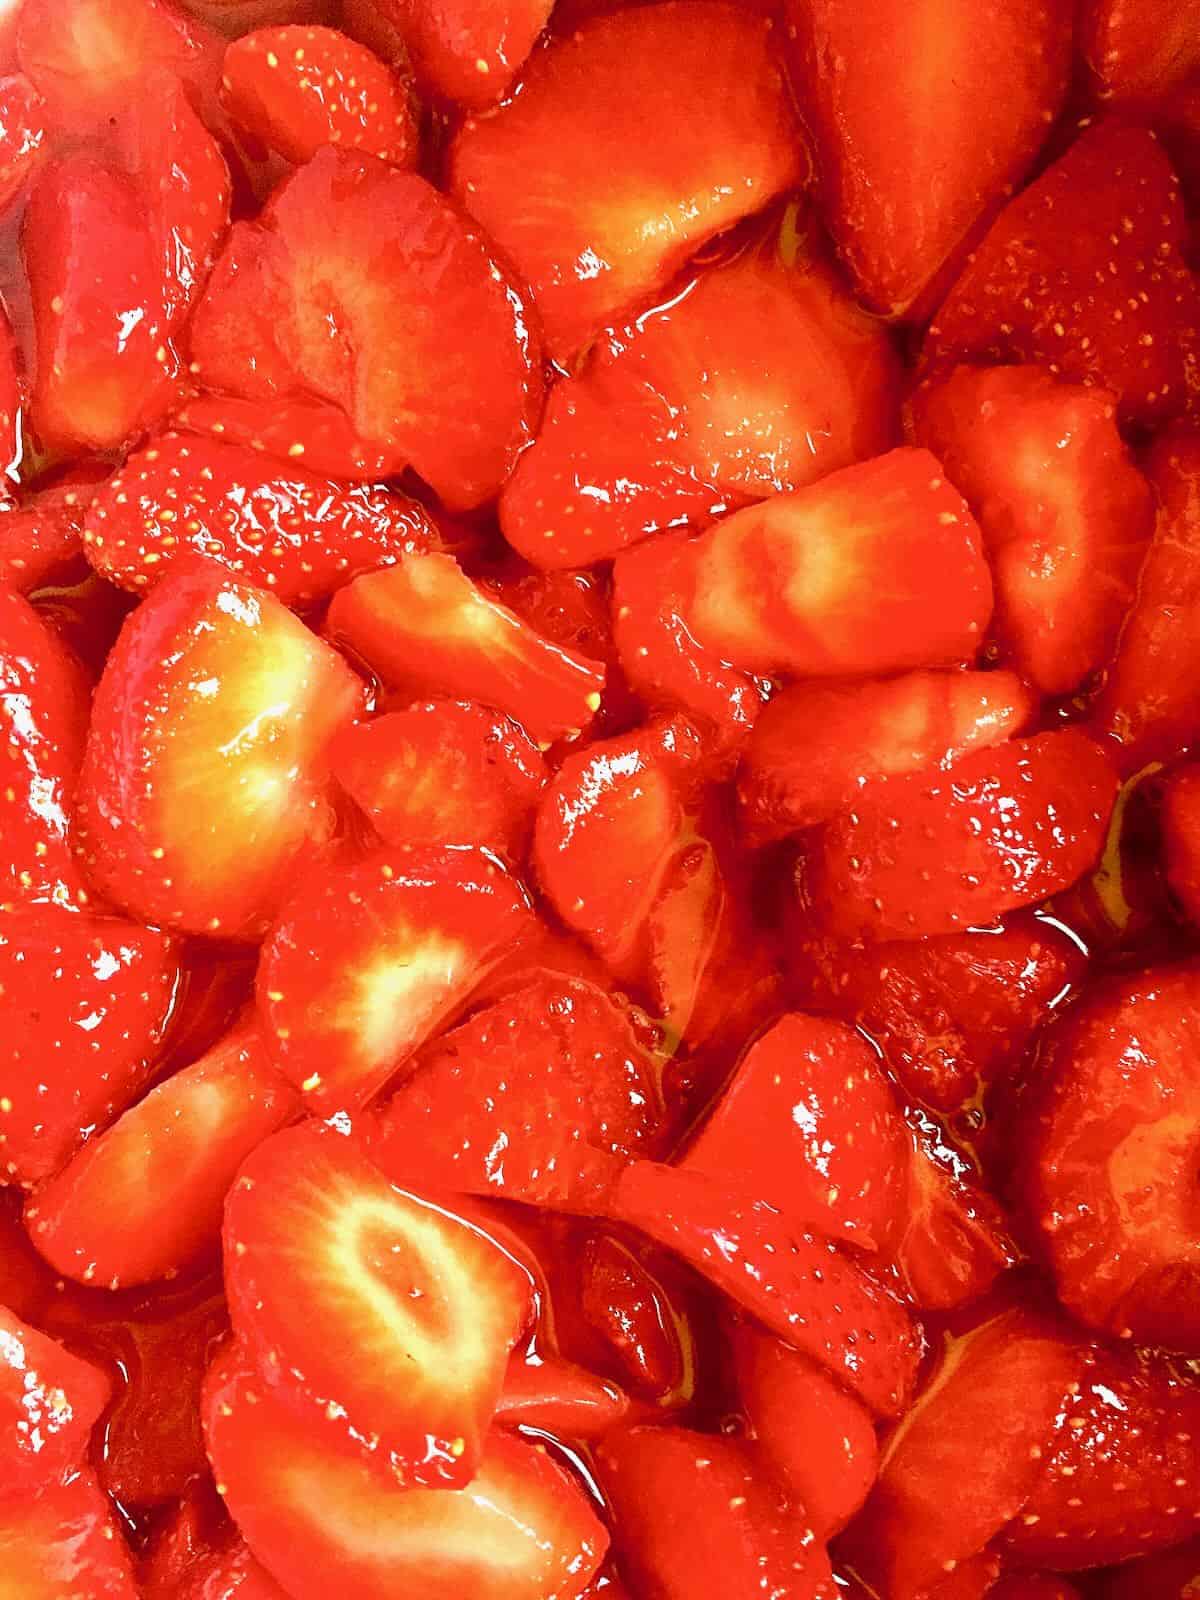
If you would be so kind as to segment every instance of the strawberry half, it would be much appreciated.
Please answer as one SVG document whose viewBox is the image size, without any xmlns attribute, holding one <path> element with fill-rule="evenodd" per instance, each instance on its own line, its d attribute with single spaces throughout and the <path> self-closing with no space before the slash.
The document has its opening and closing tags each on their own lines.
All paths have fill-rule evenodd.
<svg viewBox="0 0 1200 1600">
<path fill-rule="evenodd" d="M 237 582 L 218 564 L 195 560 L 159 584 L 122 630 L 96 692 L 76 814 L 78 841 L 90 878 L 103 892 L 149 922 L 236 938 L 258 934 L 286 891 L 301 858 L 327 840 L 332 829 L 324 755 L 329 739 L 362 707 L 363 686 L 342 660 L 268 593 Z"/>
<path fill-rule="evenodd" d="M 22 504 L 0 502 L 0 582 L 22 593 L 30 593 L 65 576 L 80 552 L 85 512 L 93 493 L 90 479 L 80 482 L 68 480 L 42 490 Z"/>
<path fill-rule="evenodd" d="M 62 1482 L 85 1461 L 92 1429 L 110 1400 L 111 1386 L 106 1376 L 0 1306 L 0 1461 L 4 1462 L 0 1504 L 14 1498 L 26 1500 L 48 1486 Z"/>
<path fill-rule="evenodd" d="M 1090 75 L 1095 98 L 1108 102 L 1143 102 L 1156 100 L 1191 76 L 1200 63 L 1200 11 L 1193 0 L 1140 0 L 1136 7 L 1119 0 L 1089 0 L 1081 7 L 1079 49 Z"/>
<path fill-rule="evenodd" d="M 304 459 L 315 470 L 356 478 L 394 475 L 411 465 L 452 508 L 467 508 L 493 497 L 536 423 L 542 397 L 538 352 L 520 293 L 492 257 L 490 245 L 454 206 L 421 177 L 400 172 L 371 157 L 326 147 L 277 190 L 257 222 L 236 224 L 192 321 L 192 353 L 201 384 L 226 396 L 214 407 L 216 432 L 240 438 L 238 399 L 255 403 L 242 443 L 257 436 L 270 453 Z"/>
<path fill-rule="evenodd" d="M 479 109 L 504 97 L 525 62 L 551 12 L 553 0 L 376 0 L 380 11 L 400 33 L 421 83 L 439 95 L 472 109 Z"/>
<path fill-rule="evenodd" d="M 61 1485 L 49 1485 L 39 1495 L 0 1500 L 0 1574 L 12 1600 L 64 1600 L 64 1596 L 79 1596 L 81 1600 L 138 1600 L 132 1561 L 112 1507 L 90 1472 L 80 1471 Z"/>
<path fill-rule="evenodd" d="M 904 1222 L 896 1253 L 896 1266 L 914 1303 L 924 1310 L 947 1311 L 979 1301 L 1020 1257 L 1002 1208 L 979 1180 L 974 1168 L 929 1119 L 911 1111 L 913 1153 L 907 1169 L 908 1187 L 901 1203 Z"/>
<path fill-rule="evenodd" d="M 466 119 L 450 150 L 450 188 L 504 250 L 533 291 L 552 356 L 563 362 L 609 321 L 663 286 L 699 245 L 803 180 L 808 165 L 766 19 L 718 0 L 669 0 L 668 4 L 622 11 L 586 22 L 532 58 L 517 95 L 490 114 Z"/>
</svg>

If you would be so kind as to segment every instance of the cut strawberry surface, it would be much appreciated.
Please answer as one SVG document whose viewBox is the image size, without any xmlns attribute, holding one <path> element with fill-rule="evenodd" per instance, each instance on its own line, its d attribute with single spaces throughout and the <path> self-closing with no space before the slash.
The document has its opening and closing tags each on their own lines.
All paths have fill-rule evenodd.
<svg viewBox="0 0 1200 1600">
<path fill-rule="evenodd" d="M 26 1498 L 69 1477 L 84 1462 L 92 1429 L 110 1399 L 111 1386 L 105 1374 L 81 1360 L 0 1305 L 0 1459 L 4 1463 L 0 1502 Z"/>
<path fill-rule="evenodd" d="M 111 1504 L 89 1472 L 81 1471 L 61 1485 L 48 1487 L 36 1497 L 22 1496 L 0 1501 L 0 1596 L 5 1600 L 61 1600 L 68 1595 L 83 1600 L 138 1600 L 130 1552 L 122 1536 Z"/>
<path fill-rule="evenodd" d="M 4 213 L 23 195 L 46 155 L 46 128 L 43 102 L 26 76 L 18 74 L 0 79 L 0 214 Z"/>
<path fill-rule="evenodd" d="M 915 1304 L 925 1310 L 947 1311 L 979 1301 L 994 1285 L 999 1276 L 1018 1262 L 1019 1252 L 1002 1209 L 958 1150 L 954 1149 L 926 1122 L 914 1118 L 913 1153 L 907 1169 L 908 1185 L 903 1205 L 905 1220 L 896 1253 L 896 1266 Z"/>
<path fill-rule="evenodd" d="M 391 686 L 479 700 L 519 720 L 533 739 L 548 743 L 564 735 L 574 735 L 588 725 L 598 708 L 606 675 L 598 663 L 568 651 L 540 635 L 466 576 L 452 555 L 433 552 L 402 557 L 394 566 L 360 577 L 333 598 L 326 631 L 369 664 Z"/>
<path fill-rule="evenodd" d="M 468 108 L 479 109 L 504 97 L 525 62 L 552 10 L 552 0 L 433 0 L 373 0 L 382 14 L 399 31 L 423 86 Z"/>
<path fill-rule="evenodd" d="M 1144 0 L 1135 7 L 1118 0 L 1087 0 L 1080 13 L 1079 51 L 1091 75 L 1094 95 L 1101 101 L 1122 103 L 1154 101 L 1189 77 L 1200 64 L 1200 11 L 1192 0 L 1172 3 L 1168 0 Z"/>
<path fill-rule="evenodd" d="M 589 1239 L 581 1263 L 578 1309 L 589 1333 L 602 1342 L 606 1363 L 614 1363 L 624 1382 L 643 1398 L 652 1400 L 661 1408 L 686 1403 L 695 1393 L 697 1346 L 683 1295 L 661 1274 L 666 1257 L 656 1260 L 647 1245 L 637 1249 L 607 1233 Z M 555 1304 L 555 1314 L 561 1321 L 563 1310 L 561 1300 Z"/>
<path fill-rule="evenodd" d="M 393 474 L 411 465 L 451 507 L 466 508 L 494 496 L 536 420 L 542 393 L 537 348 L 519 292 L 492 258 L 489 245 L 458 211 L 424 180 L 364 156 L 327 147 L 276 192 L 258 222 L 236 225 L 192 321 L 192 351 L 202 385 L 285 413 L 260 437 L 271 452 L 302 456 L 313 469 L 355 478 Z M 337 424 L 327 435 L 286 434 L 287 408 L 297 401 Z"/>
<path fill-rule="evenodd" d="M 288 889 L 299 861 L 328 840 L 333 828 L 324 755 L 330 737 L 360 711 L 363 686 L 342 660 L 268 593 L 237 582 L 217 564 L 196 560 L 160 584 L 124 627 L 97 690 L 80 788 L 77 830 L 89 877 L 104 893 L 149 921 L 230 938 L 258 934 Z"/>
<path fill-rule="evenodd" d="M 646 535 L 803 485 L 895 443 L 896 362 L 887 333 L 856 307 L 822 261 L 803 255 L 791 211 L 760 245 L 683 281 L 663 304 L 597 341 L 580 371 L 554 386 L 537 442 L 521 459 L 501 499 L 501 523 L 508 541 L 539 568 L 571 567 L 608 557 Z"/>
<path fill-rule="evenodd" d="M 533 291 L 552 356 L 565 361 L 609 321 L 663 285 L 699 245 L 805 179 L 807 164 L 767 20 L 742 8 L 709 0 L 671 0 L 667 5 L 627 10 L 586 22 L 531 59 L 518 96 L 488 115 L 466 120 L 450 151 L 450 188 L 504 249 Z"/>
<path fill-rule="evenodd" d="M 531 1361 L 518 1356 L 510 1363 L 496 1411 L 497 1422 L 505 1426 L 530 1428 L 576 1442 L 599 1439 L 629 1418 L 630 1399 L 614 1384 L 580 1367 L 553 1357 Z"/>
</svg>

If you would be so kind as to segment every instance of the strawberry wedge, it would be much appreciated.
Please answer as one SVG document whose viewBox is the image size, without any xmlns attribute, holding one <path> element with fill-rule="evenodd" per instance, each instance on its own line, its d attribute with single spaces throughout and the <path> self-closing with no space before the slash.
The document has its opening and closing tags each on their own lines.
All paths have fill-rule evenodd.
<svg viewBox="0 0 1200 1600">
<path fill-rule="evenodd" d="M 382 16 L 398 30 L 422 85 L 443 97 L 475 110 L 503 98 L 529 55 L 550 14 L 554 0 L 373 0 Z"/>
<path fill-rule="evenodd" d="M 106 1375 L 0 1306 L 0 1470 L 3 1474 L 0 1501 L 26 1497 L 67 1476 L 84 1462 L 92 1429 L 110 1399 L 111 1385 Z"/>
</svg>

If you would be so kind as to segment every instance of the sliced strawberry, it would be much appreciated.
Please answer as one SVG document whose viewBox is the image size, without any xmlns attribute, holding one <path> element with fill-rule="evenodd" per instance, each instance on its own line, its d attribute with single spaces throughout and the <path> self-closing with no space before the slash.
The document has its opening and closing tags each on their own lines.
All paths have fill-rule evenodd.
<svg viewBox="0 0 1200 1600">
<path fill-rule="evenodd" d="M 476 699 L 519 720 L 533 739 L 548 742 L 586 727 L 599 706 L 605 671 L 593 661 L 569 652 L 541 636 L 510 611 L 495 602 L 463 572 L 452 555 L 434 552 L 404 556 L 392 567 L 359 577 L 333 598 L 326 631 L 368 663 L 391 686 Z"/>
<path fill-rule="evenodd" d="M 1043 694 L 1062 695 L 1074 689 L 1108 660 L 1135 591 L 1138 575 L 1154 526 L 1154 496 L 1117 432 L 1114 398 L 1107 390 L 1060 383 L 1039 367 L 1007 367 L 996 369 L 963 369 L 916 399 L 916 434 L 938 457 L 977 515 L 994 573 L 997 601 L 993 625 L 1005 658 Z"/>
<path fill-rule="evenodd" d="M 474 1480 L 461 1490 L 402 1488 L 357 1450 L 328 1448 L 310 1423 L 289 1409 L 258 1379 L 234 1345 L 215 1365 L 206 1390 L 205 1429 L 219 1487 L 255 1555 L 295 1600 L 315 1600 L 345 1591 L 359 1600 L 442 1600 L 451 1593 L 483 1600 L 577 1600 L 602 1560 L 609 1540 L 578 1485 L 541 1448 L 501 1431 L 491 1434 Z"/>
<path fill-rule="evenodd" d="M 794 1012 L 786 1014 L 750 1046 L 685 1157 L 684 1168 L 722 1177 L 736 1189 L 768 1203 L 791 1220 L 885 1255 L 902 1222 L 902 1199 L 910 1156 L 907 1130 L 891 1089 L 869 1045 L 852 1029 L 838 1022 Z"/>
<path fill-rule="evenodd" d="M 26 76 L 19 74 L 0 80 L 0 213 L 6 212 L 24 193 L 46 155 L 45 106 Z"/>
<path fill-rule="evenodd" d="M 1192 923 L 1200 922 L 1200 769 L 1193 763 L 1174 770 L 1163 789 L 1161 818 L 1163 847 L 1168 878 L 1172 892 Z"/>
<path fill-rule="evenodd" d="M 572 1442 L 597 1440 L 627 1419 L 631 1408 L 628 1396 L 613 1383 L 583 1368 L 553 1356 L 531 1360 L 519 1355 L 510 1362 L 496 1410 L 497 1421 L 504 1426 L 531 1428 Z"/>
<path fill-rule="evenodd" d="M 878 1471 L 878 1448 L 871 1414 L 823 1368 L 745 1320 L 731 1328 L 731 1351 L 739 1398 L 751 1434 L 761 1455 L 801 1504 L 818 1538 L 825 1541 L 843 1529 L 865 1500 Z"/>
<path fill-rule="evenodd" d="M 801 871 L 801 888 L 825 930 L 844 938 L 909 939 L 986 925 L 1014 908 L 1037 903 L 1074 882 L 1099 858 L 1116 793 L 1116 775 L 1104 750 L 1078 730 L 1066 728 L 970 754 L 937 776 L 917 774 L 884 781 L 856 802 L 855 809 L 825 826 L 809 847 Z"/>
<path fill-rule="evenodd" d="M 146 591 L 189 554 L 202 554 L 226 566 L 246 581 L 269 589 L 285 604 L 309 604 L 361 573 L 437 542 L 435 531 L 416 501 L 381 486 L 342 485 L 307 470 L 297 461 L 284 467 L 249 448 L 171 430 L 134 453 L 98 491 L 88 509 L 84 531 L 85 552 L 98 573 L 136 593 Z"/>
<path fill-rule="evenodd" d="M 1093 94 L 1101 101 L 1137 103 L 1156 100 L 1189 77 L 1200 64 L 1200 10 L 1193 0 L 1139 0 L 1135 7 L 1120 0 L 1086 0 L 1080 14 L 1079 50 L 1091 75 Z"/>
<path fill-rule="evenodd" d="M 48 1265 L 33 1248 L 21 1219 L 20 1202 L 21 1196 L 17 1188 L 0 1188 L 0 1304 L 25 1321 L 40 1325 L 47 1302 L 58 1293 L 55 1277 Z"/>
<path fill-rule="evenodd" d="M 663 305 L 596 341 L 582 370 L 553 387 L 539 439 L 521 459 L 501 499 L 501 522 L 507 540 L 538 567 L 579 566 L 611 555 L 645 535 L 688 521 L 697 523 L 736 505 L 800 487 L 831 471 L 886 450 L 897 437 L 896 363 L 887 333 L 857 308 L 822 261 L 801 253 L 792 210 L 760 245 L 685 280 Z"/>
<path fill-rule="evenodd" d="M 925 364 L 942 371 L 958 360 L 1038 362 L 1069 381 L 1097 384 L 1115 393 L 1121 420 L 1149 425 L 1181 411 L 1186 398 L 1186 355 L 1199 316 L 1197 289 L 1182 259 L 1187 227 L 1177 178 L 1151 132 L 1114 122 L 1086 128 L 1068 152 L 1004 209 L 954 284 L 929 330 L 923 352 Z"/>
<path fill-rule="evenodd" d="M 110 1503 L 89 1472 L 80 1472 L 63 1484 L 49 1487 L 36 1497 L 22 1496 L 0 1502 L 0 1572 L 13 1600 L 63 1600 L 67 1595 L 83 1600 L 138 1600 L 129 1551 Z"/>
<path fill-rule="evenodd" d="M 40 491 L 24 504 L 0 505 L 0 582 L 23 593 L 38 590 L 45 584 L 63 576 L 80 553 L 85 512 L 93 492 L 90 485 L 67 481 Z"/>
<path fill-rule="evenodd" d="M 537 420 L 542 391 L 538 354 L 520 294 L 492 258 L 488 243 L 431 184 L 363 155 L 326 148 L 277 190 L 258 222 L 236 225 L 192 322 L 192 352 L 203 385 L 255 404 L 267 413 L 260 437 L 270 453 L 305 457 L 312 469 L 355 478 L 391 475 L 410 465 L 454 508 L 470 507 L 494 495 Z M 237 435 L 223 402 L 217 410 L 218 428 Z M 316 427 L 290 432 L 306 407 Z"/>
<path fill-rule="evenodd" d="M 1080 1593 L 1073 1585 L 1054 1575 L 1031 1573 L 1019 1573 L 1001 1578 L 994 1586 L 987 1588 L 987 1600 L 1081 1600 Z M 1161 1600 L 1173 1600 L 1164 1591 Z"/>
<path fill-rule="evenodd" d="M 1110 1576 L 1100 1591 L 1104 1600 L 1146 1600 L 1150 1595 L 1159 1600 L 1193 1600 L 1200 1577 L 1200 1542 L 1194 1540 L 1174 1551 L 1129 1562 Z M 1019 1594 L 1001 1595 L 1001 1600 L 1023 1600 Z M 1053 1591 L 1048 1591 L 1044 1600 L 1058 1600 Z M 1064 1589 L 1064 1600 L 1072 1600 L 1071 1591 Z M 1028 1600 L 1041 1600 L 1040 1596 L 1031 1595 Z"/>
<path fill-rule="evenodd" d="M 826 1553 L 800 1508 L 783 1491 L 757 1472 L 755 1458 L 743 1443 L 679 1428 L 637 1427 L 610 1436 L 598 1447 L 597 1460 L 601 1482 L 616 1519 L 619 1558 L 645 1592 L 661 1600 L 692 1600 L 699 1595 L 772 1595 L 784 1600 L 834 1600 L 837 1593 Z"/>
<path fill-rule="evenodd" d="M 696 1381 L 696 1349 L 685 1300 L 660 1272 L 654 1272 L 648 1246 L 640 1249 L 609 1234 L 601 1234 L 586 1243 L 581 1263 L 578 1308 L 586 1325 L 602 1342 L 625 1382 L 663 1409 L 692 1400 Z M 555 1302 L 556 1319 L 561 1320 L 562 1306 Z"/>
<path fill-rule="evenodd" d="M 800 676 L 871 676 L 916 667 L 956 664 L 977 654 L 991 610 L 991 584 L 974 518 L 927 451 L 904 448 L 830 475 L 813 486 L 725 517 L 691 546 L 695 587 L 682 619 L 699 640 L 738 666 L 760 672 L 784 671 Z M 874 596 L 869 611 L 861 605 L 864 592 Z"/>
<path fill-rule="evenodd" d="M 826 222 L 866 304 L 888 316 L 904 315 L 962 252 L 979 218 L 1010 195 L 1033 162 L 1062 103 L 1069 81 L 1072 35 L 1070 13 L 1054 0 L 1019 0 L 996 9 L 981 0 L 946 11 L 936 0 L 890 0 L 865 10 L 844 0 L 789 0 L 785 8 L 806 125 L 815 143 Z"/>
<path fill-rule="evenodd" d="M 332 829 L 324 755 L 329 739 L 362 705 L 362 685 L 341 659 L 268 593 L 237 582 L 217 564 L 194 560 L 160 584 L 124 626 L 97 690 L 80 788 L 77 828 L 88 875 L 108 896 L 148 920 L 193 931 L 243 937 L 259 932 L 289 886 L 300 858 L 327 840 Z"/>
<path fill-rule="evenodd" d="M 399 30 L 423 85 L 440 95 L 475 110 L 490 105 L 504 96 L 529 55 L 551 12 L 553 0 L 373 0 L 384 18 Z"/>
<path fill-rule="evenodd" d="M 946 1311 L 981 1300 L 1001 1274 L 1020 1259 L 1004 1213 L 966 1160 L 927 1119 L 914 1117 L 913 1154 L 908 1166 L 908 1189 L 902 1204 L 904 1223 L 896 1254 L 897 1266 L 915 1304 L 923 1309 Z"/>
<path fill-rule="evenodd" d="M 473 847 L 415 851 L 384 849 L 347 868 L 335 866 L 309 875 L 281 912 L 264 945 L 258 976 L 258 1005 L 274 1060 L 311 1106 L 325 1113 L 368 1101 L 468 997 L 480 980 L 532 928 L 526 893 L 496 859 Z"/>
<path fill-rule="evenodd" d="M 1030 692 L 1011 672 L 924 672 L 863 684 L 796 683 L 775 696 L 757 720 L 739 767 L 737 794 L 741 829 L 751 845 L 771 842 L 852 809 L 866 781 L 947 766 L 970 752 L 1005 742 L 1029 720 L 1035 707 Z"/>
<path fill-rule="evenodd" d="M 3 1463 L 0 1502 L 13 1498 L 25 1498 L 67 1478 L 85 1459 L 92 1429 L 110 1399 L 111 1386 L 106 1376 L 0 1306 L 0 1459 Z"/>
<path fill-rule="evenodd" d="M 1050 1324 L 1030 1311 L 1006 1310 L 949 1343 L 913 1409 L 903 1419 L 884 1450 L 879 1480 L 848 1537 L 850 1564 L 871 1587 L 895 1600 L 918 1600 L 939 1579 L 982 1549 L 1026 1503 L 1043 1469 L 1041 1462 L 1069 1389 L 1082 1370 L 1082 1353 Z"/>
<path fill-rule="evenodd" d="M 0 506 L 7 505 L 7 493 L 19 483 L 25 452 L 23 410 L 25 385 L 17 343 L 8 315 L 0 306 Z"/>
<path fill-rule="evenodd" d="M 287 1600 L 287 1596 L 251 1554 L 242 1537 L 227 1526 L 222 1536 L 210 1540 L 184 1522 L 192 1508 L 186 1500 L 175 1520 L 157 1533 L 138 1574 L 143 1600 Z"/>
<path fill-rule="evenodd" d="M 487 116 L 466 119 L 450 150 L 451 189 L 504 249 L 534 292 L 552 356 L 567 359 L 606 323 L 662 286 L 705 239 L 737 222 L 804 178 L 807 164 L 766 19 L 716 0 L 672 0 L 668 5 L 620 11 L 585 23 L 531 59 L 518 96 Z"/>
<path fill-rule="evenodd" d="M 136 1095 L 150 1073 L 181 977 L 176 946 L 168 936 L 124 921 L 41 906 L 0 915 L 0 1013 L 5 1041 L 0 1058 L 0 1167 L 9 1178 L 25 1185 L 46 1177 L 64 1163 L 89 1132 L 106 1125 Z"/>
</svg>

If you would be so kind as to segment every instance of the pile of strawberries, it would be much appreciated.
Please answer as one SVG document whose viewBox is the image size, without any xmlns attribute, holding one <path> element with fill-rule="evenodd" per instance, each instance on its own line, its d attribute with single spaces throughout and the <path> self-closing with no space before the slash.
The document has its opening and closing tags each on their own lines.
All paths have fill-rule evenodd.
<svg viewBox="0 0 1200 1600">
<path fill-rule="evenodd" d="M 0 1597 L 28 1600 L 1180 1600 L 1200 1587 L 1200 767 L 1200 214 L 1200 0 L 2 0 L 0 44 Z"/>
</svg>

